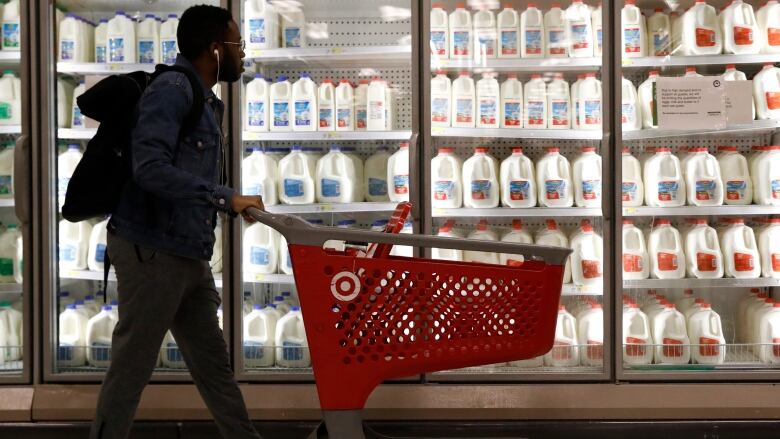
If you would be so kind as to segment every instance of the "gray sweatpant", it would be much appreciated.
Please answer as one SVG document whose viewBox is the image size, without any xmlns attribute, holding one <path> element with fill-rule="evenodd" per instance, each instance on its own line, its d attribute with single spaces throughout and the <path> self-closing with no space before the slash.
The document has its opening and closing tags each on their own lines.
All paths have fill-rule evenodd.
<svg viewBox="0 0 780 439">
<path fill-rule="evenodd" d="M 112 361 L 103 383 L 98 402 L 97 411 L 90 435 L 90 439 L 124 439 L 128 436 L 142 392 L 149 380 L 158 360 L 158 353 L 166 332 L 170 329 L 201 395 L 214 418 L 222 436 L 227 439 L 260 438 L 249 419 L 243 398 L 232 373 L 226 344 L 218 324 L 217 311 L 220 300 L 209 265 L 206 261 L 184 258 L 136 245 L 109 232 L 107 251 L 116 270 L 119 300 L 119 321 L 113 333 L 112 346 Z"/>
</svg>

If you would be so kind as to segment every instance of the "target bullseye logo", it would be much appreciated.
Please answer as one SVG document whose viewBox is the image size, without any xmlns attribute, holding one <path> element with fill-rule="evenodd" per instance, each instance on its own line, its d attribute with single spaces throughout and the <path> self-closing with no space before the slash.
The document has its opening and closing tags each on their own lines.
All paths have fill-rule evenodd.
<svg viewBox="0 0 780 439">
<path fill-rule="evenodd" d="M 350 272 L 342 271 L 333 276 L 331 283 L 331 292 L 336 299 L 345 302 L 350 301 L 356 298 L 360 291 L 361 286 L 359 278 L 354 273 Z"/>
</svg>

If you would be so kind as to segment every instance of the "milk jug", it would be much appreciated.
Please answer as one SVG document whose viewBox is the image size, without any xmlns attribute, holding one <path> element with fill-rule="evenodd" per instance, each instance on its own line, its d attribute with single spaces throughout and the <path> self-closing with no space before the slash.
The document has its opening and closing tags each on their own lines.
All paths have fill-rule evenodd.
<svg viewBox="0 0 780 439">
<path fill-rule="evenodd" d="M 695 5 L 690 8 L 681 18 L 682 44 L 684 46 L 686 55 L 716 55 L 721 53 L 723 49 L 723 38 L 722 31 L 715 8 L 707 4 L 705 0 L 696 0 Z"/>
<path fill-rule="evenodd" d="M 221 273 L 223 266 L 223 231 L 221 222 L 218 218 L 217 224 L 214 230 L 214 235 L 215 239 L 214 243 L 212 256 L 209 263 L 212 273 Z"/>
<path fill-rule="evenodd" d="M 354 90 L 348 79 L 342 79 L 336 89 L 336 131 L 354 131 L 355 127 L 354 94 Z"/>
<path fill-rule="evenodd" d="M 761 34 L 753 8 L 750 4 L 745 3 L 741 0 L 733 0 L 731 4 L 724 9 L 720 16 L 720 21 L 723 32 L 723 52 L 729 54 L 755 54 L 759 53 L 762 47 L 761 40 Z"/>
<path fill-rule="evenodd" d="M 547 128 L 548 111 L 546 91 L 546 85 L 540 74 L 533 74 L 531 80 L 526 83 L 524 87 L 524 107 L 523 111 L 524 119 L 524 127 L 527 129 L 542 129 Z"/>
<path fill-rule="evenodd" d="M 57 357 L 57 364 L 62 367 L 78 367 L 86 365 L 87 328 L 88 320 L 83 314 L 78 312 L 74 303 L 66 306 L 65 311 L 59 315 L 59 327 Z"/>
<path fill-rule="evenodd" d="M 136 34 L 134 22 L 122 11 L 117 11 L 116 16 L 109 21 L 107 30 L 108 46 L 108 62 L 113 63 L 133 63 L 136 59 Z"/>
<path fill-rule="evenodd" d="M 622 238 L 623 254 L 622 252 L 623 279 L 628 280 L 636 280 L 647 279 L 649 275 L 650 263 L 643 232 L 635 226 L 630 219 L 623 219 Z"/>
<path fill-rule="evenodd" d="M 521 35 L 523 35 L 521 28 L 521 16 L 510 4 L 506 4 L 501 12 L 497 15 L 498 37 L 498 50 L 497 54 L 498 58 L 517 58 L 521 56 Z M 540 32 L 539 37 L 541 41 L 542 36 Z M 523 43 L 528 43 L 524 40 Z M 541 49 L 541 42 L 539 45 Z"/>
<path fill-rule="evenodd" d="M 14 142 L 10 142 L 2 149 L 0 149 L 0 199 L 7 199 L 13 197 L 14 175 Z"/>
<path fill-rule="evenodd" d="M 561 57 L 565 58 L 569 57 L 569 42 L 567 28 L 566 12 L 561 9 L 560 4 L 554 3 L 549 11 L 544 16 L 545 44 L 544 42 L 545 52 L 545 56 L 549 58 L 556 57 Z"/>
<path fill-rule="evenodd" d="M 7 361 L 8 362 L 18 361 L 22 359 L 22 316 L 21 312 L 13 308 L 11 302 L 0 302 L 0 365 Z"/>
<path fill-rule="evenodd" d="M 780 278 L 780 218 L 770 218 L 768 226 L 759 232 L 758 244 L 761 262 L 762 262 L 762 276 L 768 278 Z"/>
<path fill-rule="evenodd" d="M 579 96 L 579 88 L 585 78 L 585 73 L 581 73 L 577 75 L 577 81 L 574 82 L 571 87 L 571 101 L 573 108 L 572 129 L 580 129 L 580 122 L 579 109 L 580 105 Z"/>
<path fill-rule="evenodd" d="M 587 73 L 585 80 L 583 80 L 578 89 L 579 115 L 579 129 L 585 129 L 596 130 L 601 128 L 602 116 L 602 82 L 595 78 L 595 73 Z"/>
<path fill-rule="evenodd" d="M 317 86 L 311 79 L 309 74 L 304 72 L 301 75 L 300 79 L 293 84 L 292 91 L 292 98 L 294 113 L 294 118 L 293 131 L 317 131 L 317 126 L 314 119 L 318 113 L 317 110 Z M 331 102 L 335 104 L 333 97 L 331 94 Z"/>
<path fill-rule="evenodd" d="M 261 196 L 265 205 L 269 206 L 277 204 L 278 200 L 276 186 L 279 180 L 277 163 L 260 149 L 260 147 L 254 147 L 251 154 L 242 161 L 242 195 Z"/>
<path fill-rule="evenodd" d="M 579 355 L 577 331 L 577 320 L 566 309 L 564 305 L 560 305 L 557 318 L 555 335 L 553 348 L 544 357 L 544 363 L 546 366 L 559 367 L 571 367 L 579 365 Z"/>
<path fill-rule="evenodd" d="M 758 24 L 758 35 L 753 37 L 760 39 L 761 53 L 780 53 L 780 3 L 776 0 L 770 0 L 756 12 L 756 20 Z"/>
<path fill-rule="evenodd" d="M 505 207 L 517 208 L 528 207 L 535 207 L 537 204 L 537 191 L 534 165 L 530 158 L 523 154 L 523 149 L 519 147 L 514 147 L 510 156 L 501 162 L 500 169 L 500 181 L 501 205 Z"/>
<path fill-rule="evenodd" d="M 146 14 L 144 20 L 138 24 L 137 31 L 137 62 L 144 64 L 158 64 L 160 61 L 160 56 L 159 25 L 154 14 Z"/>
<path fill-rule="evenodd" d="M 645 18 L 640 10 L 636 5 L 636 0 L 626 0 L 625 5 L 622 10 L 622 38 L 623 58 L 628 58 L 643 57 L 647 55 L 647 49 L 648 45 L 647 38 L 647 32 Z"/>
<path fill-rule="evenodd" d="M 58 128 L 67 128 L 71 127 L 72 99 L 72 93 L 74 88 L 71 82 L 60 77 L 57 80 L 57 124 Z"/>
<path fill-rule="evenodd" d="M 647 20 L 648 55 L 653 56 L 669 56 L 672 52 L 672 37 L 671 24 L 669 16 L 663 12 L 663 8 L 656 8 L 653 14 Z"/>
<path fill-rule="evenodd" d="M 377 147 L 377 152 L 367 159 L 364 166 L 364 186 L 366 190 L 366 200 L 370 202 L 378 202 L 389 201 L 388 190 L 388 162 L 391 156 L 388 152 L 388 147 Z"/>
<path fill-rule="evenodd" d="M 107 38 L 108 22 L 108 18 L 102 18 L 99 23 L 94 32 L 94 42 L 95 46 L 94 59 L 96 63 L 107 63 L 107 50 L 108 42 Z"/>
<path fill-rule="evenodd" d="M 566 11 L 567 35 L 570 45 L 570 57 L 591 57 L 594 55 L 593 44 L 593 33 L 590 7 L 584 4 L 582 0 L 573 0 L 571 5 Z"/>
<path fill-rule="evenodd" d="M 367 96 L 369 81 L 364 79 L 360 81 L 358 86 L 355 90 L 354 96 L 355 102 L 355 127 L 356 131 L 365 131 L 367 128 Z"/>
<path fill-rule="evenodd" d="M 760 339 L 760 329 L 761 317 L 772 311 L 775 300 L 766 296 L 766 294 L 762 294 L 757 297 L 757 300 L 749 304 L 747 312 L 747 320 L 744 322 L 745 326 L 746 342 L 752 344 L 757 343 Z M 753 351 L 755 354 L 757 346 L 753 346 Z"/>
<path fill-rule="evenodd" d="M 639 99 L 637 90 L 631 81 L 623 77 L 622 80 L 622 101 L 621 122 L 623 131 L 631 131 L 640 130 L 642 127 L 642 122 L 641 107 L 639 104 Z"/>
<path fill-rule="evenodd" d="M 474 81 L 471 77 L 469 72 L 463 70 L 457 79 L 453 81 L 452 88 L 452 127 L 475 128 L 476 98 L 476 93 Z"/>
<path fill-rule="evenodd" d="M 710 304 L 704 303 L 699 311 L 692 315 L 688 323 L 688 333 L 690 341 L 694 344 L 692 351 L 692 359 L 695 364 L 723 364 L 725 360 L 726 352 L 725 338 L 723 332 L 720 316 L 712 309 Z"/>
<path fill-rule="evenodd" d="M 280 236 L 279 255 L 279 270 L 283 273 L 287 275 L 293 275 L 293 266 L 291 257 L 287 241 L 285 237 L 282 235 Z"/>
<path fill-rule="evenodd" d="M 767 150 L 755 163 L 755 172 L 752 173 L 754 188 L 754 203 L 762 205 L 780 206 L 780 146 L 770 146 Z"/>
<path fill-rule="evenodd" d="M 10 0 L 3 6 L 2 13 L 2 50 L 15 51 L 21 50 L 20 11 L 20 4 L 19 0 Z"/>
<path fill-rule="evenodd" d="M 88 321 L 86 330 L 87 362 L 94 367 L 109 367 L 111 360 L 111 349 L 112 335 L 115 327 L 118 321 L 117 317 L 113 314 L 111 305 L 105 305 L 100 313 Z"/>
<path fill-rule="evenodd" d="M 689 277 L 713 279 L 723 277 L 724 270 L 723 259 L 717 233 L 715 229 L 707 225 L 706 219 L 697 217 L 695 226 L 686 233 L 685 240 L 686 267 Z"/>
<path fill-rule="evenodd" d="M 763 314 L 759 324 L 759 337 L 758 342 L 761 344 L 759 350 L 759 358 L 762 363 L 767 364 L 775 364 L 780 363 L 780 302 L 772 304 L 772 310 Z"/>
<path fill-rule="evenodd" d="M 336 111 L 335 106 L 336 102 L 335 95 L 335 88 L 331 79 L 325 79 L 319 87 L 318 92 L 319 116 L 319 131 L 336 131 L 336 126 L 335 121 Z"/>
<path fill-rule="evenodd" d="M 686 263 L 682 240 L 678 230 L 670 225 L 669 219 L 658 219 L 650 234 L 649 245 L 649 251 L 651 263 L 651 272 L 652 278 L 659 279 L 682 279 L 686 271 Z"/>
<path fill-rule="evenodd" d="M 246 126 L 246 131 L 257 132 L 268 131 L 269 113 L 269 83 L 265 80 L 261 74 L 255 74 L 255 78 L 246 85 L 246 98 L 245 102 Z"/>
<path fill-rule="evenodd" d="M 523 86 L 517 78 L 517 74 L 508 74 L 506 79 L 501 85 L 500 95 L 501 99 L 500 112 L 501 128 L 523 128 Z"/>
<path fill-rule="evenodd" d="M 59 155 L 57 163 L 58 169 L 58 196 L 62 201 L 64 199 L 70 179 L 82 157 L 78 144 L 70 144 L 67 151 Z"/>
<path fill-rule="evenodd" d="M 275 48 L 279 46 L 278 17 L 275 8 L 269 0 L 245 0 L 244 5 L 244 30 L 243 34 L 246 39 L 247 49 L 253 50 Z"/>
<path fill-rule="evenodd" d="M 543 158 L 537 162 L 536 171 L 539 204 L 543 207 L 572 207 L 574 200 L 571 173 L 571 168 L 567 159 L 559 153 L 560 149 L 556 147 L 551 147 Z"/>
<path fill-rule="evenodd" d="M 248 275 L 276 274 L 278 262 L 278 252 L 279 234 L 273 229 L 261 223 L 254 223 L 244 231 L 243 249 L 244 273 Z"/>
<path fill-rule="evenodd" d="M 73 103 L 71 121 L 71 128 L 76 129 L 82 129 L 86 128 L 85 123 L 85 118 L 82 114 L 80 109 L 77 103 L 77 99 L 86 91 L 85 80 L 81 79 L 78 86 L 74 89 L 72 103 Z"/>
<path fill-rule="evenodd" d="M 315 170 L 311 165 L 300 145 L 294 145 L 290 154 L 284 157 L 279 163 L 278 192 L 279 198 L 283 204 L 310 204 L 315 202 Z"/>
<path fill-rule="evenodd" d="M 282 47 L 287 48 L 297 48 L 306 47 L 306 23 L 304 14 L 300 7 L 291 7 L 278 16 L 282 23 L 281 29 L 282 43 Z"/>
<path fill-rule="evenodd" d="M 724 81 L 746 81 L 747 79 L 746 75 L 742 72 L 737 70 L 735 65 L 731 64 L 726 66 L 726 69 L 722 77 Z M 752 111 L 752 119 L 755 119 L 756 115 L 755 104 L 755 98 L 753 98 Z"/>
<path fill-rule="evenodd" d="M 433 3 L 430 15 L 430 43 L 431 53 L 433 58 L 445 59 L 449 59 L 449 34 L 448 15 L 442 3 Z"/>
<path fill-rule="evenodd" d="M 22 107 L 21 82 L 11 70 L 5 70 L 0 80 L 0 125 L 21 125 Z"/>
<path fill-rule="evenodd" d="M 766 63 L 761 71 L 756 74 L 753 79 L 753 91 L 757 117 L 759 120 L 766 119 L 780 119 L 780 69 L 776 68 L 772 63 Z"/>
<path fill-rule="evenodd" d="M 89 245 L 87 263 L 89 270 L 103 272 L 107 245 L 107 232 L 108 218 L 94 225 L 91 232 L 89 240 Z"/>
<path fill-rule="evenodd" d="M 9 224 L 4 232 L 0 234 L 0 283 L 22 283 L 23 279 L 22 265 L 23 261 L 23 248 L 22 235 L 15 224 Z"/>
<path fill-rule="evenodd" d="M 686 168 L 685 170 L 688 202 L 692 205 L 699 206 L 715 206 L 723 204 L 723 184 L 718 161 L 714 156 L 708 153 L 706 148 L 696 148 L 693 155 L 686 162 Z"/>
<path fill-rule="evenodd" d="M 321 203 L 346 203 L 351 202 L 355 195 L 356 172 L 353 161 L 342 152 L 339 146 L 332 145 L 329 153 L 322 157 L 317 163 L 317 178 L 316 183 L 317 201 Z"/>
<path fill-rule="evenodd" d="M 496 58 L 498 44 L 497 39 L 497 33 L 496 20 L 493 11 L 486 9 L 482 9 L 474 13 L 473 19 L 474 33 L 473 39 L 474 41 L 474 51 L 475 59 Z"/>
<path fill-rule="evenodd" d="M 491 252 L 469 251 L 463 250 L 463 262 L 475 262 L 489 264 L 499 264 L 500 262 L 499 254 Z M 495 231 L 491 230 L 488 225 L 487 220 L 481 219 L 475 230 L 468 235 L 468 239 L 473 239 L 491 241 L 498 241 L 498 237 Z"/>
<path fill-rule="evenodd" d="M 244 364 L 247 367 L 270 367 L 274 365 L 275 323 L 271 314 L 264 312 L 261 305 L 255 304 L 252 311 L 243 319 L 243 342 Z"/>
<path fill-rule="evenodd" d="M 180 349 L 176 341 L 171 332 L 172 331 L 167 331 L 162 344 L 160 352 L 161 363 L 163 367 L 174 369 L 179 369 L 187 367 Z"/>
<path fill-rule="evenodd" d="M 178 47 L 177 32 L 179 20 L 176 14 L 169 14 L 167 20 L 160 25 L 160 51 L 161 61 L 165 64 L 174 64 L 179 50 Z"/>
<path fill-rule="evenodd" d="M 595 233 L 591 223 L 586 219 L 582 219 L 581 233 L 577 234 L 571 241 L 571 247 L 573 251 L 571 258 L 572 264 L 572 280 L 575 285 L 579 285 L 586 286 L 590 285 L 594 286 L 601 285 L 603 276 L 603 242 L 601 236 Z"/>
<path fill-rule="evenodd" d="M 594 56 L 601 57 L 603 53 L 603 30 L 602 17 L 603 13 L 602 2 L 600 0 L 596 8 L 594 8 L 591 14 L 591 18 L 593 29 L 593 38 Z"/>
<path fill-rule="evenodd" d="M 745 295 L 739 300 L 735 313 L 735 324 L 736 334 L 735 341 L 740 342 L 744 342 L 747 336 L 745 326 L 748 306 L 755 302 L 758 298 L 760 291 L 758 288 L 752 288 L 749 293 Z"/>
<path fill-rule="evenodd" d="M 629 303 L 626 309 L 624 308 L 622 320 L 623 352 L 623 359 L 624 363 L 634 365 L 644 365 L 651 364 L 653 359 L 653 350 L 649 345 L 653 344 L 651 329 L 648 317 L 645 313 L 641 311 L 636 303 Z"/>
<path fill-rule="evenodd" d="M 499 85 L 494 74 L 485 73 L 476 85 L 477 107 L 477 128 L 499 128 L 499 108 L 500 92 Z"/>
<path fill-rule="evenodd" d="M 657 123 L 654 117 L 655 111 L 653 97 L 653 85 L 657 80 L 659 76 L 658 71 L 651 71 L 647 80 L 646 80 L 639 86 L 638 91 L 639 105 L 642 110 L 637 113 L 641 113 L 642 121 L 642 127 L 645 129 L 657 128 Z"/>
<path fill-rule="evenodd" d="M 546 222 L 546 226 L 538 232 L 535 238 L 535 243 L 538 245 L 544 245 L 569 248 L 569 241 L 565 234 L 559 230 L 556 221 L 552 219 L 548 219 Z M 567 258 L 564 269 L 563 283 L 566 284 L 571 282 L 571 271 L 570 258 Z"/>
<path fill-rule="evenodd" d="M 431 251 L 431 259 L 453 261 L 463 261 L 463 250 L 432 248 Z M 453 238 L 463 238 L 462 234 L 454 230 L 455 220 L 448 220 L 444 225 L 439 228 L 437 236 Z"/>
<path fill-rule="evenodd" d="M 635 207 L 642 206 L 644 199 L 644 186 L 642 176 L 642 169 L 639 160 L 633 156 L 628 148 L 624 148 L 622 154 L 622 180 L 621 195 L 623 207 Z"/>
<path fill-rule="evenodd" d="M 577 207 L 592 207 L 596 208 L 601 207 L 602 180 L 601 157 L 595 153 L 595 147 L 583 147 L 581 155 L 573 162 L 573 174 L 575 201 Z"/>
<path fill-rule="evenodd" d="M 563 78 L 563 74 L 557 72 L 554 78 L 547 86 L 547 101 L 548 113 L 547 128 L 552 129 L 567 129 L 571 128 L 571 108 L 570 89 L 569 85 Z"/>
<path fill-rule="evenodd" d="M 671 46 L 672 54 L 679 55 L 683 55 L 687 53 L 683 41 L 683 23 L 682 16 L 677 11 L 673 11 L 670 13 L 671 35 Z"/>
<path fill-rule="evenodd" d="M 498 165 L 497 160 L 488 154 L 488 148 L 484 147 L 477 147 L 473 156 L 464 162 L 463 167 L 464 207 L 469 208 L 492 208 L 498 206 L 500 192 L 498 178 Z"/>
<path fill-rule="evenodd" d="M 296 306 L 291 308 L 290 312 L 288 313 L 277 322 L 275 339 L 276 349 L 276 365 L 280 367 L 293 367 L 297 368 L 308 367 L 311 365 L 311 360 L 302 316 L 300 308 Z"/>
<path fill-rule="evenodd" d="M 735 218 L 731 220 L 731 226 L 725 230 L 721 237 L 721 240 L 725 263 L 725 277 L 742 278 L 758 278 L 761 273 L 761 263 L 759 255 L 758 248 L 753 230 L 744 224 L 744 220 L 740 218 Z"/>
<path fill-rule="evenodd" d="M 67 13 L 65 19 L 60 23 L 59 42 L 59 62 L 86 62 L 86 59 L 82 59 L 83 47 L 86 42 L 82 40 L 83 33 L 80 31 L 82 24 L 74 13 Z"/>
<path fill-rule="evenodd" d="M 454 154 L 454 148 L 439 148 L 438 153 L 431 161 L 431 202 L 433 208 L 459 208 L 462 204 L 463 193 L 462 176 L 462 165 L 460 159 Z"/>
<path fill-rule="evenodd" d="M 83 270 L 87 268 L 87 261 L 89 240 L 91 232 L 91 225 L 86 221 L 82 221 L 77 223 L 73 223 L 64 219 L 59 221 L 59 241 L 58 243 L 59 267 L 61 271 L 72 270 Z"/>
<path fill-rule="evenodd" d="M 272 122 L 270 126 L 270 131 L 290 131 L 292 127 L 291 119 L 293 118 L 292 105 L 292 86 L 286 76 L 282 75 L 277 78 L 277 82 L 271 85 L 269 93 L 271 104 L 271 114 Z"/>
<path fill-rule="evenodd" d="M 383 131 L 387 129 L 389 118 L 389 109 L 390 99 L 388 99 L 388 90 L 386 82 L 378 78 L 374 78 L 370 83 L 367 90 L 367 131 Z"/>
<path fill-rule="evenodd" d="M 659 207 L 673 207 L 685 205 L 686 195 L 686 184 L 682 174 L 681 166 L 678 158 L 672 154 L 670 148 L 663 147 L 656 149 L 656 153 L 646 162 L 643 172 L 645 183 L 645 201 L 648 206 Z"/>
<path fill-rule="evenodd" d="M 537 8 L 534 3 L 529 3 L 527 9 L 520 15 L 520 45 L 521 49 L 520 53 L 522 58 L 540 58 L 544 57 L 544 16 L 541 10 Z M 504 50 L 504 39 L 509 40 L 512 45 L 516 43 L 516 34 L 506 34 L 503 26 L 501 22 L 502 15 L 506 17 L 513 17 L 507 19 L 511 23 L 517 23 L 517 14 L 513 9 L 505 8 L 503 12 L 499 15 L 499 25 L 501 33 L 501 41 L 502 53 Z M 499 53 L 499 57 L 506 56 L 516 56 L 516 49 L 508 54 Z"/>
<path fill-rule="evenodd" d="M 452 84 L 445 71 L 438 71 L 435 77 L 431 79 L 431 125 L 434 127 L 449 127 L 451 123 L 451 112 L 452 106 L 451 102 L 452 92 Z M 502 86 L 502 103 L 503 101 L 503 84 Z"/>
<path fill-rule="evenodd" d="M 582 312 L 577 319 L 578 327 L 577 333 L 580 347 L 580 364 L 584 366 L 601 366 L 603 361 L 603 336 L 604 326 L 602 305 L 597 303 L 592 303 L 590 308 Z"/>
<path fill-rule="evenodd" d="M 471 14 L 465 8 L 465 3 L 458 3 L 455 10 L 449 15 L 449 55 L 451 59 L 467 59 L 473 56 L 472 48 L 474 43 L 474 39 Z"/>
<path fill-rule="evenodd" d="M 533 244 L 533 239 L 530 233 L 523 229 L 522 220 L 520 219 L 512 219 L 512 230 L 506 234 L 501 238 L 501 242 L 519 243 L 526 244 Z M 499 260 L 501 265 L 516 266 L 521 266 L 524 260 L 523 255 L 507 254 L 503 253 L 499 255 Z"/>
<path fill-rule="evenodd" d="M 399 149 L 388 159 L 387 168 L 387 181 L 389 184 L 389 200 L 396 203 L 405 201 L 409 201 L 410 192 L 409 181 L 409 142 L 402 142 Z"/>
<path fill-rule="evenodd" d="M 674 304 L 667 303 L 662 311 L 657 314 L 653 319 L 652 329 L 655 348 L 654 358 L 656 364 L 688 364 L 691 356 L 690 347 L 690 342 L 687 333 L 686 323 L 684 317 L 680 312 L 676 310 Z"/>
</svg>

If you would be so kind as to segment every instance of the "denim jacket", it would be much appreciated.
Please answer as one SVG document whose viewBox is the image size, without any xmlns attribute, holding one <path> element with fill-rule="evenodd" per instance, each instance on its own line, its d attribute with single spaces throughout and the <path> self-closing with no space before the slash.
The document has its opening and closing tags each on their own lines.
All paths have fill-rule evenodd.
<svg viewBox="0 0 780 439">
<path fill-rule="evenodd" d="M 184 120 L 192 105 L 193 93 L 187 77 L 180 72 L 164 72 L 147 87 L 138 104 L 137 121 L 132 133 L 132 157 L 133 177 L 123 190 L 119 205 L 108 226 L 109 230 L 134 243 L 173 254 L 194 259 L 210 260 L 213 250 L 217 211 L 232 213 L 231 201 L 235 191 L 225 186 L 225 140 L 220 126 L 225 104 L 203 85 L 205 105 L 202 115 L 193 132 L 180 132 Z M 179 54 L 176 64 L 195 71 L 193 65 Z"/>
</svg>

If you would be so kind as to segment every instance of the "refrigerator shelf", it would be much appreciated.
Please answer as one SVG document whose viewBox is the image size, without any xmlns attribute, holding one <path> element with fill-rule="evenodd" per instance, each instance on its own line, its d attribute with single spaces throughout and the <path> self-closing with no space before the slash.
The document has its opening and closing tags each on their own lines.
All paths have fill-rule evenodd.
<svg viewBox="0 0 780 439">
<path fill-rule="evenodd" d="M 641 348 L 651 349 L 661 347 L 666 347 L 670 349 L 681 349 L 685 347 L 689 348 L 692 354 L 697 349 L 702 348 L 718 352 L 714 349 L 725 349 L 725 359 L 723 364 L 684 364 L 680 365 L 662 364 L 639 365 L 624 363 L 624 369 L 640 371 L 700 371 L 746 369 L 780 369 L 780 363 L 776 364 L 762 362 L 755 352 L 756 349 L 774 349 L 778 345 L 764 344 L 735 344 L 727 343 L 720 345 L 700 345 L 696 344 L 684 345 L 624 345 L 624 350 L 629 346 L 633 349 Z"/>
<path fill-rule="evenodd" d="M 21 51 L 2 50 L 0 53 L 0 64 L 17 64 L 21 62 Z"/>
<path fill-rule="evenodd" d="M 780 287 L 780 279 L 765 278 L 745 279 L 726 278 L 712 279 L 705 279 L 686 278 L 682 279 L 654 279 L 632 280 L 623 280 L 623 288 L 673 289 L 692 288 L 748 288 L 771 287 Z"/>
<path fill-rule="evenodd" d="M 432 137 L 450 137 L 473 138 L 487 139 L 496 138 L 537 139 L 564 140 L 601 140 L 603 133 L 599 130 L 571 130 L 529 129 L 513 129 L 501 128 L 497 129 L 477 128 L 454 128 L 432 127 L 431 131 Z"/>
<path fill-rule="evenodd" d="M 63 62 L 57 62 L 57 72 L 60 73 L 78 75 L 99 75 L 124 74 L 142 70 L 151 73 L 155 70 L 155 64 L 119 63 L 110 64 L 104 63 L 85 63 Z"/>
<path fill-rule="evenodd" d="M 385 202 L 357 202 L 355 203 L 345 203 L 341 204 L 335 203 L 325 203 L 301 205 L 279 205 L 267 206 L 266 210 L 271 213 L 286 214 L 303 214 L 326 213 L 355 213 L 378 212 L 391 212 L 395 210 L 397 203 Z"/>
<path fill-rule="evenodd" d="M 654 67 L 677 67 L 715 65 L 738 64 L 756 64 L 780 62 L 780 57 L 776 54 L 764 54 L 742 55 L 723 54 L 719 55 L 693 56 L 641 57 L 643 58 L 624 58 L 622 62 L 623 68 L 625 70 Z"/>
<path fill-rule="evenodd" d="M 674 130 L 648 129 L 624 132 L 622 135 L 624 141 L 682 137 L 714 136 L 731 135 L 755 135 L 760 133 L 773 131 L 780 127 L 780 121 L 774 120 L 757 120 L 750 124 L 738 125 L 732 125 L 720 130 L 713 129 L 711 130 Z"/>
<path fill-rule="evenodd" d="M 102 281 L 105 274 L 101 271 L 81 270 L 64 270 L 60 272 L 60 278 L 63 279 L 83 280 L 98 281 Z M 222 273 L 215 273 L 214 276 L 215 283 L 217 288 L 222 288 Z M 109 272 L 108 278 L 109 282 L 116 282 L 116 276 L 113 270 Z"/>
<path fill-rule="evenodd" d="M 5 207 L 14 207 L 15 205 L 14 199 L 10 198 L 8 199 L 0 199 L 0 208 Z"/>
<path fill-rule="evenodd" d="M 0 285 L 0 295 L 7 294 L 21 294 L 23 291 L 23 285 L 15 283 L 5 283 Z"/>
<path fill-rule="evenodd" d="M 77 129 L 60 128 L 58 131 L 58 138 L 68 140 L 89 140 L 93 138 L 96 133 L 98 129 Z"/>
<path fill-rule="evenodd" d="M 410 130 L 395 130 L 391 131 L 326 131 L 304 132 L 252 132 L 244 131 L 242 135 L 242 141 L 246 142 L 257 141 L 320 141 L 343 140 L 409 140 L 413 134 Z"/>
<path fill-rule="evenodd" d="M 646 217 L 689 216 L 749 216 L 772 215 L 780 214 L 780 206 L 746 205 L 725 205 L 721 206 L 692 206 L 670 207 L 622 207 L 623 217 Z"/>
<path fill-rule="evenodd" d="M 247 50 L 245 59 L 264 64 L 289 65 L 324 64 L 328 67 L 365 65 L 369 61 L 371 65 L 386 64 L 397 65 L 401 63 L 407 64 L 411 63 L 412 45 L 388 45 L 386 46 L 352 47 L 294 48 L 262 49 L 258 50 Z"/>
<path fill-rule="evenodd" d="M 601 58 L 500 58 L 473 60 L 475 59 L 440 59 L 431 57 L 431 71 L 443 70 L 448 71 L 470 70 L 477 73 L 494 71 L 499 72 L 574 72 L 600 71 L 602 63 Z"/>
<path fill-rule="evenodd" d="M 3 125 L 5 126 L 0 126 L 0 134 L 5 135 L 16 135 L 21 134 L 22 130 L 22 129 L 21 125 Z"/>
<path fill-rule="evenodd" d="M 432 209 L 432 217 L 439 218 L 476 217 L 489 217 L 493 218 L 497 217 L 506 218 L 529 217 L 602 217 L 602 212 L 600 208 L 584 208 L 580 207 L 558 208 L 537 207 L 531 208 L 512 208 L 501 207 L 497 208 L 460 208 L 448 209 L 436 208 Z"/>
<path fill-rule="evenodd" d="M 285 284 L 294 285 L 295 283 L 294 276 L 285 274 L 244 274 L 244 283 L 267 284 Z"/>
<path fill-rule="evenodd" d="M 21 373 L 24 369 L 23 365 L 23 361 L 19 360 L 20 361 L 8 361 L 0 364 L 0 376 L 7 375 L 15 375 Z M 6 349 L 9 347 L 3 347 Z"/>
</svg>

